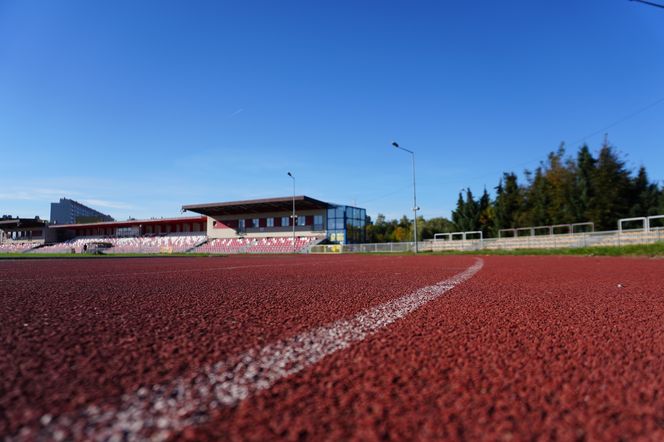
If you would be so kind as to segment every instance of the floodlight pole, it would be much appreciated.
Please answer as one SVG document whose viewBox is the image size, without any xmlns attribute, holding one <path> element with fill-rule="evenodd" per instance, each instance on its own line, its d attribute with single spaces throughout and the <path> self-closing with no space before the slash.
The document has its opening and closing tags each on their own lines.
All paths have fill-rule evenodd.
<svg viewBox="0 0 664 442">
<path fill-rule="evenodd" d="M 417 220 L 417 212 L 419 208 L 416 201 L 416 184 L 415 161 L 415 155 L 413 151 L 406 149 L 402 147 L 396 142 L 392 142 L 392 146 L 396 148 L 404 151 L 411 154 L 412 159 L 413 181 L 413 202 L 414 222 L 413 220 L 414 228 L 414 252 L 418 254 L 418 243 Z"/>
<path fill-rule="evenodd" d="M 293 249 L 294 254 L 296 250 L 295 235 L 295 225 L 296 221 L 295 204 L 295 179 L 291 172 L 288 172 L 288 176 L 291 177 L 293 184 L 293 188 L 292 209 L 292 222 L 291 220 L 292 226 L 292 231 Z"/>
</svg>

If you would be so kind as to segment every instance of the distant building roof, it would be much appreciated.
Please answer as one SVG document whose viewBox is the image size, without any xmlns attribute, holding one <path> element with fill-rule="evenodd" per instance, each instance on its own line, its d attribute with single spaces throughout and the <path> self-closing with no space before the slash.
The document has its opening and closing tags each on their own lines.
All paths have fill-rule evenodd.
<svg viewBox="0 0 664 442">
<path fill-rule="evenodd" d="M 304 210 L 325 209 L 331 204 L 302 195 L 299 196 L 295 196 L 260 199 L 226 202 L 186 205 L 182 206 L 182 211 L 190 211 L 210 216 L 234 215 L 288 211 L 292 210 L 294 199 L 296 211 Z"/>
</svg>

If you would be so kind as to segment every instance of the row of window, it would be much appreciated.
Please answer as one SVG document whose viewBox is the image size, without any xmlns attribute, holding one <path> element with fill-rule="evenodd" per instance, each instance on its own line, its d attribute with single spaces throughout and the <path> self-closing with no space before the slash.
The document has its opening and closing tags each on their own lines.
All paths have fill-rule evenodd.
<svg viewBox="0 0 664 442">
<path fill-rule="evenodd" d="M 182 223 L 178 224 L 150 225 L 143 226 L 142 232 L 140 226 L 118 227 L 102 227 L 82 229 L 76 229 L 76 236 L 82 236 L 105 235 L 130 236 L 145 234 L 158 234 L 179 233 L 200 232 L 205 231 L 205 224 L 201 223 Z"/>
<path fill-rule="evenodd" d="M 238 228 L 241 230 L 248 228 L 258 228 L 260 225 L 260 218 L 255 218 L 251 219 L 238 219 Z M 292 226 L 290 220 L 291 216 L 284 216 L 280 218 L 280 226 L 283 227 Z M 323 222 L 323 215 L 313 215 L 313 224 L 317 226 L 322 226 Z M 296 216 L 296 226 L 306 226 L 306 216 Z M 266 227 L 275 227 L 275 217 L 268 217 L 266 220 Z"/>
<path fill-rule="evenodd" d="M 0 231 L 3 238 L 12 239 L 21 239 L 38 238 L 42 238 L 42 230 L 28 230 L 26 231 L 12 231 L 4 232 Z"/>
</svg>

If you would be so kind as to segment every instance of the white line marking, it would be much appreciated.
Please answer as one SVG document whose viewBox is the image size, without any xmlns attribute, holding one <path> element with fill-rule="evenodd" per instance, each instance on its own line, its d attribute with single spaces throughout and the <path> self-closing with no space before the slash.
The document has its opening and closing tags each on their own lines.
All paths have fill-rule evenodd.
<svg viewBox="0 0 664 442">
<path fill-rule="evenodd" d="M 412 293 L 361 312 L 352 318 L 340 320 L 328 325 L 316 328 L 288 339 L 270 344 L 261 349 L 251 350 L 227 361 L 217 363 L 199 372 L 195 377 L 179 378 L 167 384 L 141 388 L 131 395 L 124 395 L 117 409 L 90 405 L 77 412 L 54 417 L 43 415 L 38 426 L 21 428 L 16 440 L 53 439 L 100 440 L 165 440 L 187 427 L 207 422 L 216 408 L 227 406 L 233 406 L 253 394 L 269 388 L 278 381 L 309 367 L 328 356 L 366 338 L 428 303 L 475 275 L 483 266 L 483 259 L 477 259 L 475 263 L 464 271 L 437 284 L 421 288 Z"/>
</svg>

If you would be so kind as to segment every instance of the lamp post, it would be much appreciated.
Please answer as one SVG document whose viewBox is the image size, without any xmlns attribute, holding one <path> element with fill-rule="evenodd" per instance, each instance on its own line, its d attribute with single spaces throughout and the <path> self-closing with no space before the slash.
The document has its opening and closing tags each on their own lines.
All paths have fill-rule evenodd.
<svg viewBox="0 0 664 442">
<path fill-rule="evenodd" d="M 413 197 L 414 227 L 414 252 L 418 254 L 418 245 L 417 222 L 417 212 L 419 208 L 416 201 L 416 186 L 415 163 L 415 155 L 413 151 L 404 148 L 399 146 L 398 142 L 392 142 L 393 147 L 404 151 L 411 154 L 412 158 L 413 182 Z"/>
<path fill-rule="evenodd" d="M 295 179 L 291 172 L 288 172 L 288 176 L 292 179 L 293 183 L 293 189 L 292 210 L 292 214 L 291 218 L 292 230 L 293 252 L 296 252 L 295 233 L 296 214 L 295 211 Z"/>
</svg>

